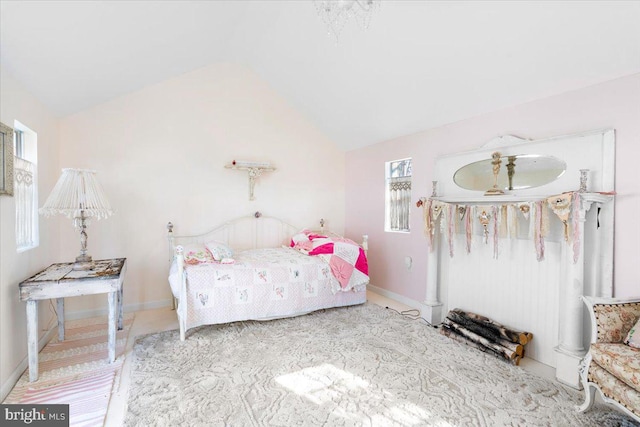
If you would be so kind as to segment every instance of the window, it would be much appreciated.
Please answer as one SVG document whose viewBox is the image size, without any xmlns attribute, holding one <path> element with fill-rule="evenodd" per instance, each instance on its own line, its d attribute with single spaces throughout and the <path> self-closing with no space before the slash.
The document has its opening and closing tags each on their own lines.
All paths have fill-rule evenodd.
<svg viewBox="0 0 640 427">
<path fill-rule="evenodd" d="M 21 130 L 15 130 L 14 133 L 15 148 L 14 152 L 16 157 L 23 159 L 25 158 L 24 149 L 24 132 Z"/>
<path fill-rule="evenodd" d="M 385 231 L 410 232 L 409 220 L 410 216 L 411 196 L 411 181 L 412 169 L 411 158 L 387 162 L 385 165 L 386 187 L 385 229 Z"/>
<path fill-rule="evenodd" d="M 16 242 L 18 253 L 36 247 L 39 245 L 38 231 L 37 188 L 37 134 L 20 123 L 16 121 L 14 125 L 15 156 L 14 167 L 15 182 L 14 187 L 14 194 L 16 209 Z"/>
</svg>

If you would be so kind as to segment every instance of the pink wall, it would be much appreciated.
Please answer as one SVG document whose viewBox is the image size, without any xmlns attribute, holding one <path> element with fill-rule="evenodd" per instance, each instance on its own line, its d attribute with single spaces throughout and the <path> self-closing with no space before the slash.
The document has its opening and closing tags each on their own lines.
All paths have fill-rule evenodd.
<svg viewBox="0 0 640 427">
<path fill-rule="evenodd" d="M 533 139 L 537 139 L 603 128 L 614 128 L 616 132 L 616 212 L 614 293 L 615 297 L 640 296 L 640 270 L 636 265 L 640 257 L 640 222 L 637 217 L 640 210 L 640 183 L 637 172 L 640 155 L 640 73 L 590 87 L 535 101 L 348 152 L 346 157 L 348 178 L 346 184 L 346 233 L 351 236 L 370 235 L 370 258 L 371 280 L 373 285 L 418 301 L 424 301 L 426 286 L 426 241 L 423 233 L 422 210 L 415 207 L 412 212 L 410 234 L 384 233 L 384 165 L 386 161 L 409 157 L 413 158 L 413 201 L 430 194 L 435 162 L 437 156 L 475 149 L 496 136 L 507 134 Z M 414 264 L 410 271 L 404 265 L 405 256 L 412 256 Z"/>
</svg>

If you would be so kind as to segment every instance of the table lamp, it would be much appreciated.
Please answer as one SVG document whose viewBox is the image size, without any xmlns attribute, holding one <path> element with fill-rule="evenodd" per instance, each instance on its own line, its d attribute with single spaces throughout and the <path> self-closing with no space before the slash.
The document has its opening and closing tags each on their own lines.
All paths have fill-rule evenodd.
<svg viewBox="0 0 640 427">
<path fill-rule="evenodd" d="M 89 218 L 106 218 L 113 213 L 102 187 L 96 179 L 96 172 L 92 170 L 65 168 L 43 207 L 39 209 L 40 214 L 47 216 L 58 214 L 63 214 L 69 218 L 73 218 L 74 225 L 80 232 L 80 241 L 81 245 L 80 254 L 76 259 L 73 266 L 73 270 L 91 270 L 93 266 L 92 257 L 87 254 L 87 235 L 86 230 Z"/>
</svg>

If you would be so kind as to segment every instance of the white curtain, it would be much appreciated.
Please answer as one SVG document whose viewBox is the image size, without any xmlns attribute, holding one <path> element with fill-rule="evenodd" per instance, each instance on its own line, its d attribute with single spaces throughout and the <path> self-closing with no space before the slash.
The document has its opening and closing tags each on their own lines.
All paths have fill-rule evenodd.
<svg viewBox="0 0 640 427">
<path fill-rule="evenodd" d="M 411 203 L 411 177 L 403 177 L 399 178 L 389 178 L 390 212 L 390 229 L 394 231 L 409 231 L 409 215 Z"/>
<path fill-rule="evenodd" d="M 14 194 L 16 206 L 16 239 L 18 249 L 35 246 L 35 219 L 34 217 L 36 209 L 35 202 L 35 185 L 34 183 L 35 165 L 29 161 L 16 157 L 14 164 L 15 183 L 14 188 Z"/>
</svg>

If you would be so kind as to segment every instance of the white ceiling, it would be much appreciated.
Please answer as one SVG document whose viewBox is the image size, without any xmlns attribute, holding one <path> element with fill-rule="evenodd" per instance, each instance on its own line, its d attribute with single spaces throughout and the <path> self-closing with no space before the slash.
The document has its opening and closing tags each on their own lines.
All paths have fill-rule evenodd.
<svg viewBox="0 0 640 427">
<path fill-rule="evenodd" d="M 329 36 L 311 1 L 0 1 L 0 65 L 58 115 L 65 116 L 129 92 L 215 62 L 238 62 L 251 67 L 340 146 L 348 150 L 514 105 L 619 77 L 640 72 L 640 1 L 511 1 L 413 1 L 385 0 L 365 32 L 353 22 L 345 27 L 338 45 Z"/>
</svg>

